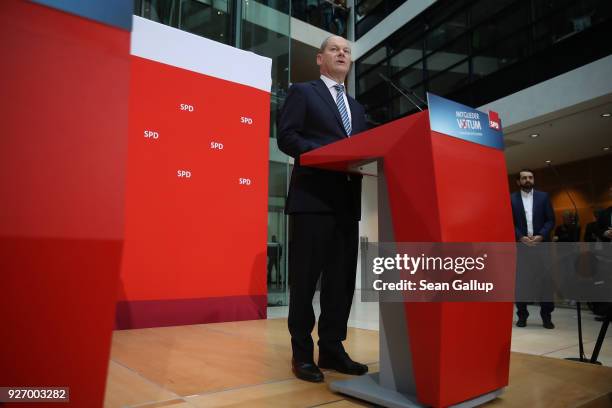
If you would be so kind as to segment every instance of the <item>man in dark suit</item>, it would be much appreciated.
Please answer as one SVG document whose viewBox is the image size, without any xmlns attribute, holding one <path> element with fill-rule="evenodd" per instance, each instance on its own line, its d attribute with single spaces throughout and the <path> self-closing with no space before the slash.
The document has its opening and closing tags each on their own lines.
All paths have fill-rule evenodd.
<svg viewBox="0 0 612 408">
<path fill-rule="evenodd" d="M 519 173 L 516 181 L 521 190 L 511 195 L 511 201 L 516 241 L 522 243 L 528 247 L 535 248 L 541 242 L 550 241 L 550 233 L 555 224 L 555 219 L 553 209 L 548 194 L 534 189 L 534 176 L 532 171 L 528 169 L 523 169 Z M 554 309 L 554 303 L 550 301 L 540 302 L 540 314 L 545 328 L 550 329 L 555 328 L 551 318 L 551 314 Z M 516 326 L 525 328 L 528 315 L 527 302 L 516 302 L 518 319 Z M 538 254 L 528 248 L 519 248 L 519 255 L 525 255 L 530 258 L 530 267 L 537 263 Z M 547 293 L 546 297 L 552 296 L 551 292 Z M 519 258 L 519 264 L 523 261 Z M 532 271 L 536 273 L 541 271 Z"/>
<path fill-rule="evenodd" d="M 342 341 L 346 339 L 348 319 L 355 287 L 358 241 L 358 224 L 361 214 L 361 176 L 301 166 L 300 155 L 311 150 L 352 136 L 366 129 L 364 108 L 346 93 L 344 82 L 351 64 L 351 50 L 347 40 L 334 35 L 324 41 L 317 55 L 317 62 L 322 77 L 314 81 L 295 84 L 290 88 L 278 121 L 278 145 L 281 150 L 295 159 L 286 205 L 286 213 L 290 215 L 289 248 L 290 298 L 288 323 L 293 353 L 292 366 L 294 374 L 301 379 L 314 382 L 324 381 L 320 368 L 331 368 L 343 373 L 358 375 L 368 372 L 367 366 L 353 361 L 344 350 Z M 321 313 L 318 326 L 319 367 L 313 362 L 314 347 L 311 335 L 315 322 L 312 300 L 321 275 Z"/>
<path fill-rule="evenodd" d="M 601 241 L 606 242 L 610 242 L 612 239 L 612 206 L 603 211 L 597 219 L 599 230 L 599 237 Z M 612 200 L 612 185 L 609 189 L 609 195 Z"/>
<path fill-rule="evenodd" d="M 271 235 L 271 241 L 267 245 L 267 256 L 268 260 L 267 269 L 267 280 L 268 284 L 272 283 L 272 270 L 275 269 L 276 271 L 276 276 L 275 283 L 283 283 L 280 268 L 280 260 L 282 256 L 282 247 L 277 240 L 276 235 Z"/>
<path fill-rule="evenodd" d="M 580 232 L 581 228 L 576 221 L 576 213 L 565 210 L 562 215 L 563 223 L 555 228 L 553 239 L 554 242 L 576 242 L 580 241 Z"/>
<path fill-rule="evenodd" d="M 587 224 L 585 229 L 584 240 L 586 242 L 597 242 L 600 240 L 599 223 L 600 216 L 603 214 L 604 210 L 597 207 L 593 212 L 594 221 Z"/>
</svg>

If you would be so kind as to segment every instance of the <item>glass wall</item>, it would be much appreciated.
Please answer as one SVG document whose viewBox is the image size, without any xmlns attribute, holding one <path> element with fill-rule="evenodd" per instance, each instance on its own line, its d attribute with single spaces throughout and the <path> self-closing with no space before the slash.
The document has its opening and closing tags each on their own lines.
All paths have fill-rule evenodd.
<svg viewBox="0 0 612 408">
<path fill-rule="evenodd" d="M 320 28 L 328 32 L 345 37 L 347 37 L 349 16 L 350 11 L 346 0 L 291 0 L 291 12 L 292 16 L 303 21 Z"/>
<path fill-rule="evenodd" d="M 291 44 L 290 31 L 289 2 L 282 0 L 243 0 L 239 30 L 239 47 L 272 59 L 272 84 L 270 114 L 270 136 L 276 139 L 276 124 L 277 116 L 287 94 L 290 77 L 290 50 Z M 269 190 L 268 213 L 267 260 L 268 306 L 284 306 L 288 304 L 287 267 L 287 228 L 284 207 L 287 189 L 288 163 L 269 162 Z"/>
<path fill-rule="evenodd" d="M 272 80 L 270 130 L 270 136 L 276 138 L 276 124 L 277 114 L 284 101 L 289 85 L 290 66 L 289 68 L 291 39 L 289 30 L 290 26 L 289 3 L 280 1 L 266 1 L 269 5 L 252 0 L 244 0 L 242 10 L 240 48 L 252 51 L 257 54 L 272 58 Z"/>
<path fill-rule="evenodd" d="M 185 31 L 227 44 L 234 44 L 233 20 L 235 4 L 233 0 L 136 0 L 134 11 L 136 15 L 171 26 L 178 28 Z"/>
<path fill-rule="evenodd" d="M 355 40 L 358 39 L 383 20 L 387 16 L 390 14 L 407 0 L 355 0 Z"/>
<path fill-rule="evenodd" d="M 355 62 L 357 99 L 365 105 L 370 125 L 377 125 L 411 113 L 418 109 L 380 78 L 382 73 L 402 87 L 412 89 L 424 99 L 427 91 L 476 107 L 581 66 L 612 53 L 612 44 L 609 40 L 612 29 L 612 0 L 445 0 L 440 0 Z"/>
<path fill-rule="evenodd" d="M 290 174 L 290 169 L 288 163 L 270 162 L 268 221 L 267 254 L 267 267 L 268 301 L 268 306 L 283 306 L 288 304 L 287 253 L 287 218 L 284 213 L 285 200 L 286 196 L 288 175 Z"/>
</svg>

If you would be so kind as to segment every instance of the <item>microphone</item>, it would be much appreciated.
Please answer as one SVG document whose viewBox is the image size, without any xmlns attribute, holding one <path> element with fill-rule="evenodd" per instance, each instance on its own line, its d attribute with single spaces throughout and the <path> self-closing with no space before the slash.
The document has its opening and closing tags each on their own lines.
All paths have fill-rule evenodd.
<svg viewBox="0 0 612 408">
<path fill-rule="evenodd" d="M 403 88 L 398 87 L 394 82 L 382 73 L 378 73 L 379 77 L 389 84 L 394 88 L 403 96 L 411 102 L 419 111 L 423 111 L 423 109 L 408 96 Z M 415 93 L 411 88 L 407 88 L 406 90 L 420 101 L 426 107 L 428 106 L 426 102 Z"/>
<path fill-rule="evenodd" d="M 576 228 L 575 234 L 578 234 L 578 236 L 574 236 L 575 242 L 579 242 L 579 232 L 578 228 L 579 222 L 579 218 L 577 206 L 566 186 L 563 179 L 559 173 L 555 166 L 553 166 L 550 162 L 546 164 L 552 169 L 555 174 L 557 178 L 560 182 L 562 187 L 569 199 L 574 209 L 574 219 L 573 224 Z"/>
</svg>

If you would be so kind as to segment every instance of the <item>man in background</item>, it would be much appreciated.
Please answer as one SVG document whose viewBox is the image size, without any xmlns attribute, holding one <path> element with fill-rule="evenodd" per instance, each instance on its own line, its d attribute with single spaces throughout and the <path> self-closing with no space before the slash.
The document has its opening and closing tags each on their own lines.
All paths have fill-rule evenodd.
<svg viewBox="0 0 612 408">
<path fill-rule="evenodd" d="M 280 273 L 280 260 L 282 256 L 282 248 L 281 244 L 277 240 L 276 235 L 271 235 L 271 242 L 267 244 L 267 255 L 268 259 L 267 272 L 267 280 L 268 284 L 272 283 L 272 270 L 275 269 L 276 271 L 276 276 L 275 283 L 283 283 L 282 277 Z"/>
<path fill-rule="evenodd" d="M 576 242 L 580 241 L 580 227 L 576 221 L 576 214 L 568 210 L 563 211 L 563 223 L 555 228 L 553 240 L 555 242 Z"/>
<path fill-rule="evenodd" d="M 517 181 L 520 191 L 511 194 L 511 201 L 516 241 L 521 243 L 528 247 L 535 247 L 542 242 L 549 241 L 550 233 L 555 224 L 554 212 L 548 194 L 534 189 L 535 182 L 533 172 L 528 169 L 523 169 L 518 173 Z M 540 301 L 540 313 L 544 327 L 548 329 L 555 329 L 551 317 L 555 302 L 549 301 Z M 533 271 L 534 266 L 538 264 L 538 255 L 526 248 L 521 248 L 523 253 L 532 259 L 528 263 L 530 270 L 518 271 L 524 274 L 533 273 L 534 282 L 545 276 L 534 276 L 543 270 Z M 529 315 L 526 302 L 517 302 L 517 327 L 525 327 Z M 552 298 L 552 293 L 544 293 L 546 297 Z"/>
<path fill-rule="evenodd" d="M 600 240 L 599 235 L 599 224 L 598 226 L 599 219 L 603 213 L 604 210 L 600 208 L 596 208 L 593 212 L 594 221 L 587 224 L 585 228 L 584 241 L 587 242 L 596 242 Z"/>
<path fill-rule="evenodd" d="M 612 239 L 612 205 L 605 210 L 601 214 L 598 219 L 599 232 L 600 240 L 604 242 L 610 242 Z M 609 189 L 609 194 L 611 200 L 612 198 L 612 185 Z"/>
</svg>

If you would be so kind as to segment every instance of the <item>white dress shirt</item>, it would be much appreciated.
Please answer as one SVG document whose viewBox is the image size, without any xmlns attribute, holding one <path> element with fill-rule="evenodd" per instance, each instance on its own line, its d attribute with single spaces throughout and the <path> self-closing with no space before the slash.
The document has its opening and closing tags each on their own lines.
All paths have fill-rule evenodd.
<svg viewBox="0 0 612 408">
<path fill-rule="evenodd" d="M 330 92 L 333 99 L 335 102 L 337 99 L 337 90 L 333 87 L 339 83 L 321 74 L 320 78 L 325 84 Z M 346 93 L 347 91 L 345 86 L 344 90 L 343 97 L 346 108 L 351 126 L 352 124 L 352 119 L 351 112 Z M 345 85 L 343 83 L 339 85 Z"/>
<path fill-rule="evenodd" d="M 521 189 L 521 196 L 525 213 L 527 224 L 527 235 L 531 237 L 534 235 L 533 226 L 533 190 L 532 188 L 528 194 Z"/>
</svg>

